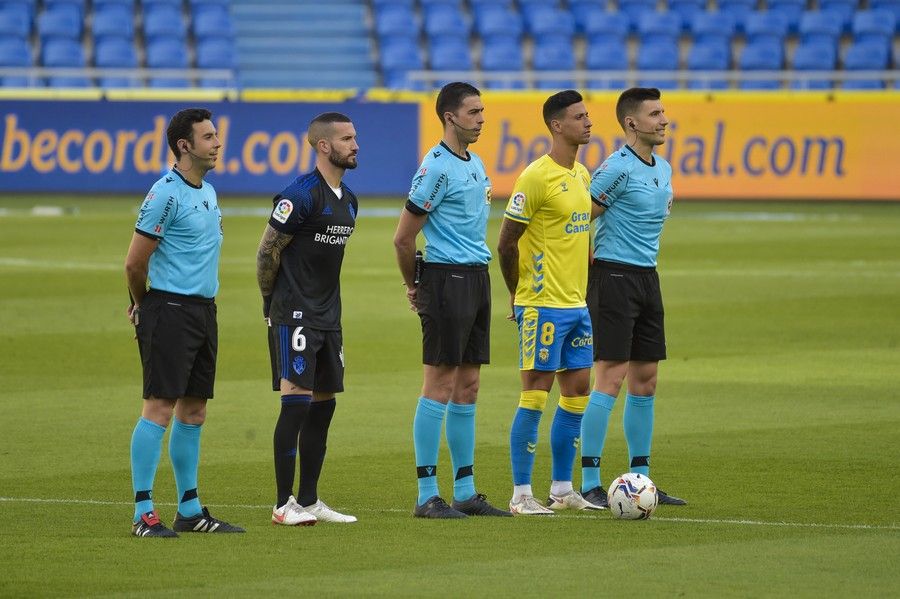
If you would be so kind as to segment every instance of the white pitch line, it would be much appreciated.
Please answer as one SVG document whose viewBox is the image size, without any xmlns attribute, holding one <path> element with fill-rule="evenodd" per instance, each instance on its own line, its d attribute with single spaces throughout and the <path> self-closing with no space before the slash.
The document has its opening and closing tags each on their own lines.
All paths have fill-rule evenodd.
<svg viewBox="0 0 900 599">
<path fill-rule="evenodd" d="M 764 526 L 806 528 L 900 531 L 900 525 L 839 524 L 817 523 L 778 522 L 749 520 L 725 519 L 714 519 L 653 517 L 653 521 L 680 523 L 707 524 L 722 524 L 748 526 Z M 56 499 L 40 498 L 0 497 L 0 503 L 30 503 L 96 505 L 109 506 L 132 506 L 133 502 L 86 499 Z M 211 507 L 237 509 L 270 510 L 270 505 L 224 504 L 210 504 Z M 375 513 L 407 513 L 412 511 L 396 508 L 375 509 L 367 508 L 359 508 L 355 511 Z M 599 514 L 573 514 L 569 516 L 585 519 L 596 519 Z M 176 503 L 164 502 L 153 502 L 157 505 L 166 506 L 176 506 Z"/>
</svg>

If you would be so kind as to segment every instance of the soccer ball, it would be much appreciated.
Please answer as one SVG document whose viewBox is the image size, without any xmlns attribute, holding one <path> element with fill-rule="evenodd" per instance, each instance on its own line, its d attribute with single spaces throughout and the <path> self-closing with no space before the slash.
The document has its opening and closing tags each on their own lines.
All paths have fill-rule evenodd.
<svg viewBox="0 0 900 599">
<path fill-rule="evenodd" d="M 609 508 L 614 518 L 632 520 L 649 518 L 658 505 L 658 497 L 655 485 L 649 478 L 641 474 L 628 472 L 617 477 L 611 484 L 608 490 L 608 498 Z"/>
</svg>

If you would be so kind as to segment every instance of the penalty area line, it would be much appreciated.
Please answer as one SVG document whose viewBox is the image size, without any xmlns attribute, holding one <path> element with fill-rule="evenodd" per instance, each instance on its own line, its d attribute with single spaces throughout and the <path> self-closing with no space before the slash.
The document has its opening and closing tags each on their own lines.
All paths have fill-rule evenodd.
<svg viewBox="0 0 900 599">
<path fill-rule="evenodd" d="M 840 524 L 766 521 L 739 519 L 714 519 L 671 517 L 652 517 L 654 521 L 670 523 L 707 524 L 719 524 L 741 526 L 761 526 L 830 529 L 869 530 L 900 531 L 900 525 Z M 116 506 L 132 506 L 134 502 L 87 499 L 67 499 L 10 497 L 0 496 L 0 503 L 72 504 L 83 505 Z M 271 509 L 271 505 L 229 504 L 210 504 L 210 507 L 221 508 L 263 510 Z M 370 508 L 359 508 L 354 511 L 373 513 L 409 513 L 410 510 L 395 508 L 374 509 Z M 591 514 L 572 514 L 568 516 L 582 519 L 596 519 L 601 513 L 595 512 Z M 174 507 L 177 503 L 167 502 L 155 502 L 158 506 Z"/>
</svg>

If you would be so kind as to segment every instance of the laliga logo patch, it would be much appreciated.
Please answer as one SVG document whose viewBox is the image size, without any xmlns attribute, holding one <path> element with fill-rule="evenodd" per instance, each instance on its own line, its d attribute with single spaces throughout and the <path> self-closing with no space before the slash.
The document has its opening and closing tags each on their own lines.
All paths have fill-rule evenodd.
<svg viewBox="0 0 900 599">
<path fill-rule="evenodd" d="M 514 214 L 521 215 L 524 211 L 526 197 L 524 193 L 518 192 L 512 196 L 510 202 L 509 211 Z"/>
<path fill-rule="evenodd" d="M 485 202 L 486 206 L 491 204 L 492 196 L 492 187 L 488 186 L 486 187 L 485 188 Z"/>
<path fill-rule="evenodd" d="M 301 356 L 296 356 L 292 363 L 292 368 L 298 375 L 302 374 L 305 370 L 306 366 L 305 359 Z"/>
<path fill-rule="evenodd" d="M 271 216 L 278 222 L 285 223 L 293 210 L 293 206 L 292 202 L 286 199 L 281 199 L 276 206 Z"/>
</svg>

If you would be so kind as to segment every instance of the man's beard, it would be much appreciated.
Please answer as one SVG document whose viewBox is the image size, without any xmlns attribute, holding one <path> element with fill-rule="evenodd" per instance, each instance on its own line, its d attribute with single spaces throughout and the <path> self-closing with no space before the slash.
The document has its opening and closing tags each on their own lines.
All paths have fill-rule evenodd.
<svg viewBox="0 0 900 599">
<path fill-rule="evenodd" d="M 355 156 L 351 155 L 343 157 L 339 157 L 331 153 L 328 157 L 329 161 L 335 166 L 339 168 L 348 169 L 354 169 L 357 167 L 358 163 Z"/>
</svg>

